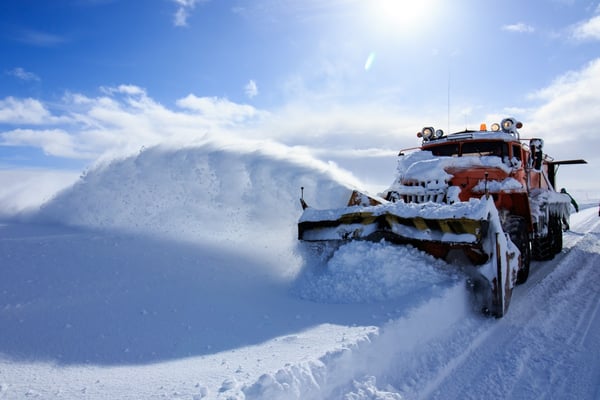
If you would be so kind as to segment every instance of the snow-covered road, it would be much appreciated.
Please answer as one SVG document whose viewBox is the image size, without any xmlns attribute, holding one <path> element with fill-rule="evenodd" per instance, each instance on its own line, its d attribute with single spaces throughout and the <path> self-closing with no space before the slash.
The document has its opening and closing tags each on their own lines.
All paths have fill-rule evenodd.
<svg viewBox="0 0 600 400">
<path fill-rule="evenodd" d="M 430 377 L 420 375 L 414 390 L 404 392 L 405 398 L 472 399 L 488 398 L 555 399 L 594 399 L 600 397 L 600 364 L 597 359 L 600 346 L 600 270 L 599 220 L 596 208 L 585 210 L 575 217 L 578 221 L 566 235 L 566 250 L 552 261 L 533 263 L 530 281 L 515 290 L 510 312 L 501 320 L 482 321 L 472 315 L 458 322 L 456 328 L 446 333 L 439 343 L 428 343 L 426 347 L 438 345 L 440 349 L 453 349 L 449 351 L 440 351 L 441 357 L 434 365 L 429 365 Z M 407 378 L 402 376 L 397 383 L 401 385 Z"/>
<path fill-rule="evenodd" d="M 425 399 L 471 399 L 494 398 L 527 399 L 600 399 L 600 312 L 600 240 L 600 222 L 596 208 L 589 208 L 574 216 L 571 231 L 565 234 L 565 250 L 550 262 L 533 262 L 530 281 L 515 290 L 509 313 L 501 320 L 488 319 L 473 313 L 465 304 L 464 289 L 458 285 L 449 289 L 443 297 L 435 299 L 413 310 L 409 315 L 383 325 L 378 336 L 358 350 L 329 364 L 318 396 L 284 396 L 280 398 Z M 273 393 L 267 392 L 264 398 L 271 398 Z"/>
<path fill-rule="evenodd" d="M 343 194 L 345 188 L 311 169 L 260 155 L 210 151 L 148 152 L 87 175 L 81 184 L 54 199 L 42 212 L 24 220 L 8 219 L 0 227 L 0 399 L 300 399 L 461 399 L 468 398 L 555 399 L 600 399 L 600 222 L 596 203 L 572 216 L 571 231 L 565 233 L 565 250 L 550 262 L 533 262 L 529 281 L 515 289 L 509 312 L 502 320 L 483 317 L 472 310 L 463 277 L 438 260 L 412 249 L 381 243 L 354 243 L 340 247 L 322 270 L 295 244 L 294 229 L 298 214 L 296 192 L 302 183 L 309 197 L 319 193 Z"/>
</svg>

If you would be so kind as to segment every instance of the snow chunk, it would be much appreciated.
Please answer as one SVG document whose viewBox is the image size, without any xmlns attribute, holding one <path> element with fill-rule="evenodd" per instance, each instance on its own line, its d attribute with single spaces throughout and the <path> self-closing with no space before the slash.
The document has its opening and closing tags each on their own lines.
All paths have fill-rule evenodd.
<svg viewBox="0 0 600 400">
<path fill-rule="evenodd" d="M 350 392 L 345 394 L 344 399 L 351 400 L 402 400 L 403 398 L 399 393 L 395 393 L 391 391 L 383 391 L 377 388 L 376 377 L 372 376 L 368 376 L 361 380 L 354 380 L 352 384 L 354 389 Z M 393 387 L 388 389 L 393 390 Z"/>
<path fill-rule="evenodd" d="M 413 295 L 417 292 L 431 290 L 436 287 L 454 282 L 458 277 L 454 268 L 446 269 L 447 263 L 409 246 L 397 246 L 384 242 L 376 243 L 357 241 L 342 245 L 327 263 L 325 271 L 311 274 L 302 281 L 298 289 L 301 297 L 321 302 L 338 303 L 365 303 L 390 300 Z"/>
</svg>

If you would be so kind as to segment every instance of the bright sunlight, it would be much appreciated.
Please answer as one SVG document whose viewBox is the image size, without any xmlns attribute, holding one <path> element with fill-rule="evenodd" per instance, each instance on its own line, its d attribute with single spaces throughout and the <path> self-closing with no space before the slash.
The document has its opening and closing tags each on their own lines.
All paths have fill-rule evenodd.
<svg viewBox="0 0 600 400">
<path fill-rule="evenodd" d="M 381 28 L 385 30 L 404 31 L 416 29 L 420 26 L 427 26 L 431 18 L 436 12 L 437 0 L 375 0 L 368 3 L 368 13 L 373 22 Z"/>
</svg>

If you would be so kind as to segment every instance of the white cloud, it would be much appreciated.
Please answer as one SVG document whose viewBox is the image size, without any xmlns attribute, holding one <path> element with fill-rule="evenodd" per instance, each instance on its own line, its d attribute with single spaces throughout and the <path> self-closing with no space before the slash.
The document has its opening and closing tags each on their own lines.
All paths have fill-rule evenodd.
<svg viewBox="0 0 600 400">
<path fill-rule="evenodd" d="M 195 7 L 197 3 L 209 1 L 207 0 L 172 0 L 178 7 L 174 15 L 174 25 L 178 27 L 184 27 L 188 25 L 187 21 L 189 17 L 191 12 Z"/>
<path fill-rule="evenodd" d="M 519 23 L 507 25 L 502 26 L 502 30 L 510 32 L 523 33 L 533 33 L 535 30 L 533 26 L 520 22 Z"/>
<path fill-rule="evenodd" d="M 15 124 L 30 124 L 35 125 L 56 122 L 52 117 L 50 113 L 42 103 L 38 100 L 30 98 L 22 99 L 17 99 L 13 97 L 8 97 L 4 99 L 0 99 L 0 123 Z"/>
<path fill-rule="evenodd" d="M 581 23 L 575 26 L 572 34 L 575 39 L 580 40 L 600 40 L 600 14 L 586 21 Z"/>
<path fill-rule="evenodd" d="M 258 115 L 258 110 L 251 106 L 234 103 L 226 99 L 214 97 L 199 97 L 191 94 L 177 101 L 177 105 L 182 108 L 196 112 L 206 118 L 211 120 L 232 121 L 241 121 Z"/>
<path fill-rule="evenodd" d="M 600 102 L 600 58 L 594 60 L 581 69 L 567 73 L 557 79 L 550 85 L 531 95 L 531 99 L 541 101 L 540 105 L 523 121 L 525 125 L 521 131 L 531 136 L 542 137 L 546 143 L 546 148 L 550 155 L 558 159 L 586 159 L 590 166 L 569 166 L 562 168 L 559 174 L 559 184 L 581 189 L 598 188 L 597 180 L 594 174 L 594 170 L 591 166 L 600 164 L 600 156 L 597 150 L 600 146 L 600 139 L 597 130 L 599 124 L 598 109 Z"/>
<path fill-rule="evenodd" d="M 7 71 L 7 74 L 15 77 L 24 81 L 40 81 L 41 79 L 35 74 L 31 72 L 26 71 L 23 67 L 17 67 L 9 71 Z"/>
<path fill-rule="evenodd" d="M 114 87 L 102 87 L 97 98 L 78 93 L 68 93 L 51 110 L 39 100 L 10 98 L 0 101 L 0 122 L 18 125 L 17 129 L 0 132 L 0 144 L 7 146 L 29 146 L 41 148 L 48 154 L 61 157 L 93 159 L 135 153 L 141 148 L 167 142 L 186 143 L 201 142 L 210 138 L 269 139 L 293 146 L 332 148 L 342 152 L 346 149 L 383 149 L 394 152 L 398 149 L 398 133 L 415 131 L 414 126 L 421 126 L 420 122 L 402 120 L 397 115 L 397 110 L 391 110 L 379 104 L 344 107 L 304 101 L 286 106 L 272 113 L 244 104 L 236 103 L 224 98 L 198 96 L 191 94 L 178 100 L 175 108 L 167 108 L 150 97 L 143 88 L 131 85 L 122 85 Z M 55 129 L 50 124 L 61 124 Z"/>
<path fill-rule="evenodd" d="M 250 80 L 246 85 L 244 89 L 245 89 L 245 93 L 247 97 L 252 98 L 258 95 L 258 88 L 256 83 L 254 80 Z"/>
<path fill-rule="evenodd" d="M 200 97 L 191 94 L 177 101 L 178 109 L 170 110 L 149 97 L 144 89 L 133 85 L 121 85 L 116 87 L 102 87 L 100 97 L 89 97 L 82 94 L 67 93 L 55 107 L 62 114 L 54 114 L 41 101 L 34 99 L 18 99 L 10 97 L 0 101 L 0 123 L 18 125 L 17 129 L 0 132 L 0 144 L 6 146 L 29 146 L 41 148 L 48 154 L 61 157 L 93 159 L 112 154 L 130 154 L 143 146 L 150 146 L 169 141 L 188 143 L 203 139 L 208 134 L 218 137 L 229 131 L 243 136 L 246 128 L 268 114 L 248 105 L 238 104 L 222 98 Z M 48 127 L 59 124 L 57 128 Z M 39 128 L 30 128 L 33 124 Z"/>
<path fill-rule="evenodd" d="M 67 142 L 61 135 L 33 134 L 33 130 L 26 132 L 0 132 L 0 139 L 5 143 L 37 146 L 54 155 L 88 156 L 92 159 L 105 155 L 128 154 L 138 151 L 141 146 L 149 146 L 168 141 L 189 143 L 211 137 L 237 137 L 275 140 L 287 145 L 315 148 L 334 148 L 338 151 L 361 149 L 381 149 L 394 152 L 402 146 L 406 147 L 416 144 L 416 136 L 412 133 L 422 126 L 421 118 L 401 110 L 397 104 L 384 100 L 343 106 L 321 92 L 299 89 L 302 96 L 295 96 L 296 101 L 271 112 L 218 97 L 201 97 L 191 94 L 177 100 L 174 108 L 165 107 L 150 97 L 145 89 L 132 85 L 100 87 L 100 96 L 92 97 L 77 93 L 66 93 L 60 104 L 54 104 L 51 110 L 40 101 L 32 99 L 7 99 L 4 109 L 10 110 L 12 124 L 27 123 L 61 122 L 60 129 L 72 139 Z M 257 84 L 252 80 L 248 85 L 249 95 L 258 92 Z M 51 138 L 57 138 L 57 148 L 50 148 Z M 404 145 L 399 138 L 402 134 L 409 138 Z M 441 119 L 426 115 L 426 120 L 435 121 Z M 40 131 L 48 131 L 48 126 L 40 126 Z M 23 111 L 17 113 L 18 104 Z"/>
<path fill-rule="evenodd" d="M 55 156 L 71 158 L 89 158 L 90 154 L 87 154 L 78 150 L 73 136 L 63 130 L 57 129 L 49 130 L 18 129 L 1 133 L 0 138 L 0 144 L 6 146 L 32 146 L 41 148 L 46 154 Z"/>
<path fill-rule="evenodd" d="M 187 23 L 188 13 L 186 9 L 182 7 L 181 7 L 179 8 L 178 8 L 174 16 L 174 25 L 179 27 L 186 26 L 187 26 Z"/>
<path fill-rule="evenodd" d="M 136 95 L 146 95 L 146 91 L 144 89 L 134 85 L 120 85 L 116 87 L 100 87 L 100 91 L 106 94 L 111 95 L 117 94 Z"/>
<path fill-rule="evenodd" d="M 531 94 L 529 98 L 545 100 L 549 103 L 557 105 L 564 109 L 568 104 L 575 104 L 574 109 L 584 106 L 590 105 L 595 107 L 599 103 L 589 104 L 591 99 L 600 98 L 600 57 L 589 63 L 580 70 L 568 72 L 559 77 L 549 86 Z"/>
</svg>

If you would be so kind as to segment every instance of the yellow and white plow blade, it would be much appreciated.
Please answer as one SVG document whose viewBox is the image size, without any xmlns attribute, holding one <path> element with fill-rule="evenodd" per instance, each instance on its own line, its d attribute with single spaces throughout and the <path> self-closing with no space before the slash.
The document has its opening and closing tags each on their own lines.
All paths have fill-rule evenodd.
<svg viewBox="0 0 600 400">
<path fill-rule="evenodd" d="M 503 232 L 493 200 L 488 197 L 450 205 L 434 203 L 415 204 L 411 203 L 389 203 L 372 206 L 353 206 L 329 210 L 319 210 L 306 208 L 298 224 L 298 238 L 304 241 L 335 241 L 364 240 L 377 241 L 384 240 L 399 244 L 409 244 L 440 258 L 445 258 L 451 249 L 461 249 L 477 267 L 473 268 L 473 275 L 483 289 L 484 295 L 482 307 L 484 311 L 499 317 L 506 313 L 518 269 L 519 251 Z"/>
<path fill-rule="evenodd" d="M 298 236 L 300 240 L 311 241 L 364 239 L 369 240 L 385 239 L 394 242 L 428 241 L 461 244 L 479 244 L 488 228 L 489 213 L 495 211 L 495 207 L 486 200 L 475 199 L 469 202 L 450 205 L 434 203 L 417 204 L 407 203 L 391 203 L 367 207 L 353 206 L 330 210 L 317 210 L 309 207 L 305 210 L 298 224 Z"/>
</svg>

